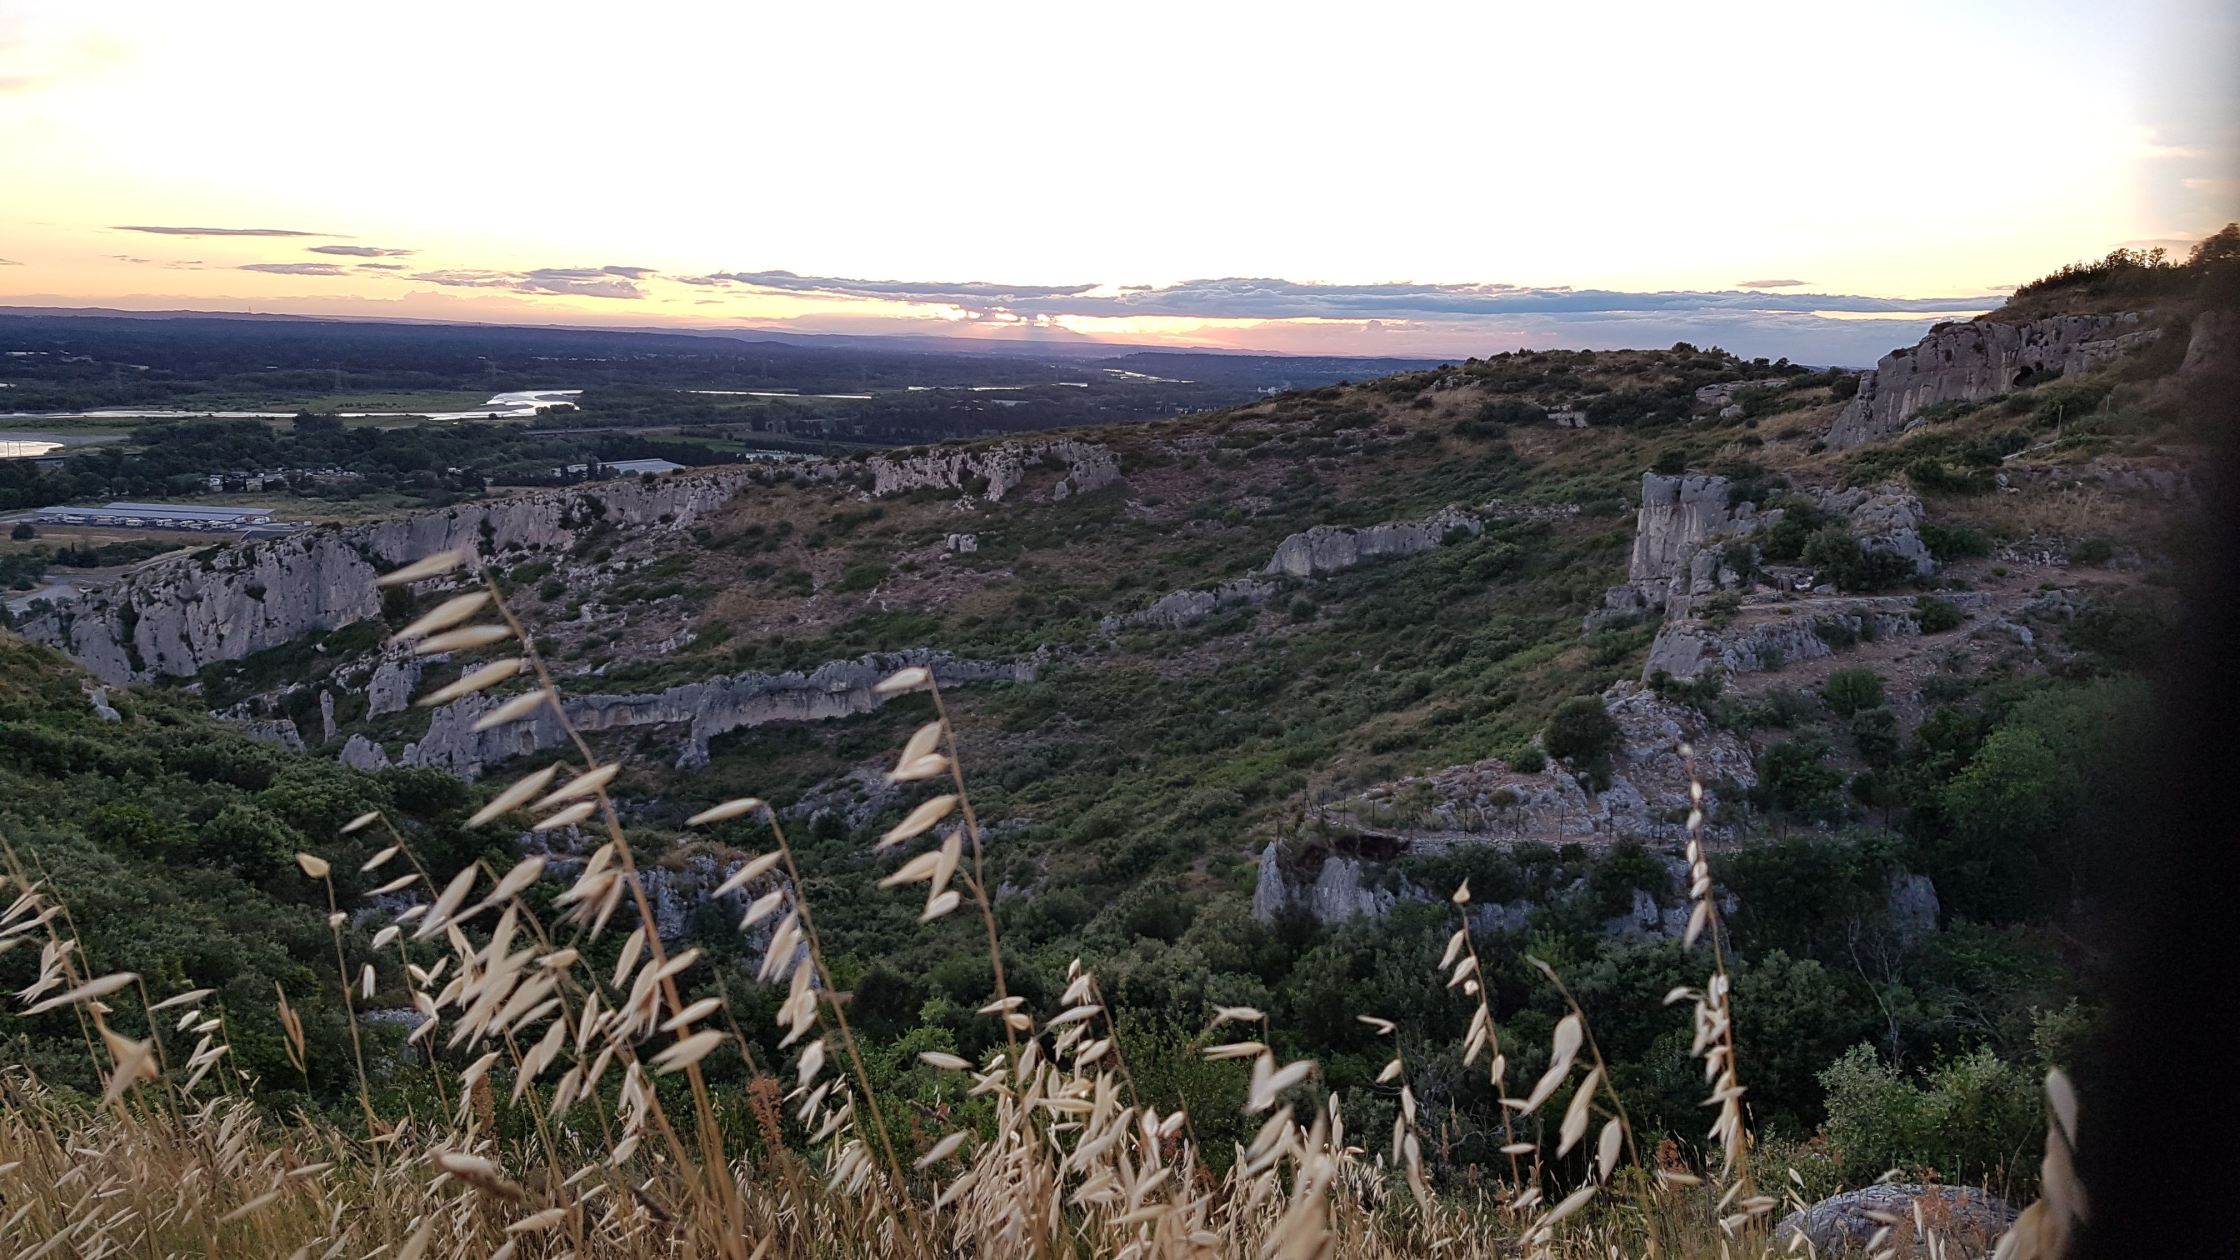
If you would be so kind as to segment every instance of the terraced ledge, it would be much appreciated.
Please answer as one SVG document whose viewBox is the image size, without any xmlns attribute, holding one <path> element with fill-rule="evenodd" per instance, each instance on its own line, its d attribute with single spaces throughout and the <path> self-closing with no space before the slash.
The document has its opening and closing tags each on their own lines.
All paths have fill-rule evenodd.
<svg viewBox="0 0 2240 1260">
<path fill-rule="evenodd" d="M 1041 655 L 1010 664 L 962 660 L 943 652 L 915 649 L 828 662 L 811 672 L 747 673 L 676 686 L 656 694 L 574 696 L 564 702 L 569 719 L 587 732 L 671 724 L 688 728 L 676 765 L 688 769 L 708 764 L 710 740 L 729 731 L 779 721 L 816 721 L 870 713 L 887 701 L 873 686 L 891 672 L 914 664 L 928 667 L 943 686 L 988 682 L 1033 682 L 1046 658 Z M 341 753 L 343 763 L 373 770 L 394 764 L 441 767 L 471 781 L 485 768 L 513 757 L 561 746 L 567 737 L 548 711 L 534 719 L 479 733 L 471 731 L 475 720 L 504 701 L 477 694 L 436 710 L 425 737 L 407 746 L 393 762 L 381 745 L 354 735 Z"/>
</svg>

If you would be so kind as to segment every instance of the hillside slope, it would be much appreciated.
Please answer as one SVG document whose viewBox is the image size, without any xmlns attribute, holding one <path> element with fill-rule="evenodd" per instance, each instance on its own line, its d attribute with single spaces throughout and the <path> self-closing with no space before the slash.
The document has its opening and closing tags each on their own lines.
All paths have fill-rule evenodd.
<svg viewBox="0 0 2240 1260">
<path fill-rule="evenodd" d="M 989 987 L 967 923 L 920 927 L 869 842 L 923 794 L 882 774 L 928 707 L 923 695 L 883 702 L 869 684 L 899 663 L 928 663 L 945 685 L 988 844 L 1018 990 L 1045 999 L 1072 956 L 1090 957 L 1132 1020 L 1192 1028 L 1207 1003 L 1253 1003 L 1336 1084 L 1389 1108 L 1372 1081 L 1383 1052 L 1354 1016 L 1404 1017 L 1411 1036 L 1450 1039 L 1462 1021 L 1424 969 L 1444 933 L 1440 897 L 1467 875 L 1479 924 L 1564 965 L 1625 1088 L 1656 1126 L 1693 1126 L 1684 1018 L 1654 1001 L 1693 970 L 1676 944 L 1685 739 L 1709 785 L 1721 880 L 1733 895 L 1759 1120 L 1800 1135 L 1825 1118 L 1821 1073 L 1859 1042 L 1912 1067 L 1986 1048 L 2018 1072 L 2070 1048 L 2090 1009 L 2091 976 L 2067 956 L 2110 784 L 2119 780 L 2189 528 L 2200 392 L 2226 379 L 2224 263 L 2213 258 L 2097 304 L 2074 292 L 2047 318 L 2121 317 L 2123 345 L 2007 373 L 2001 334 L 1937 332 L 1914 355 L 1951 356 L 1960 394 L 1911 404 L 1859 442 L 1830 441 L 1879 385 L 1700 349 L 1510 354 L 1166 421 L 487 500 L 427 516 L 183 558 L 23 625 L 167 712 L 216 711 L 306 753 L 269 752 L 282 771 L 366 786 L 506 777 L 562 738 L 550 724 L 472 733 L 482 698 L 429 712 L 407 702 L 473 663 L 390 655 L 382 635 L 453 590 L 375 598 L 373 575 L 440 546 L 479 545 L 562 677 L 573 715 L 626 770 L 618 784 L 642 852 L 660 863 L 661 929 L 709 950 L 690 980 L 748 993 L 754 944 L 699 904 L 749 836 L 694 839 L 679 824 L 696 807 L 751 792 L 800 823 L 807 880 L 862 1028 L 890 1042 L 933 1028 L 971 1054 L 991 1035 L 969 1012 Z M 1496 966 L 1497 1014 L 1523 1047 L 1541 1045 L 1563 1005 L 1509 950 Z M 205 833 L 222 809 L 155 778 L 148 811 L 183 837 Z M 1456 1079 L 1456 1161 L 1487 1154 L 1487 1096 Z M 39 815 L 55 834 L 128 865 L 157 859 L 82 822 Z M 189 847 L 187 866 L 254 887 L 260 877 Z M 302 898 L 281 873 L 263 895 Z"/>
</svg>

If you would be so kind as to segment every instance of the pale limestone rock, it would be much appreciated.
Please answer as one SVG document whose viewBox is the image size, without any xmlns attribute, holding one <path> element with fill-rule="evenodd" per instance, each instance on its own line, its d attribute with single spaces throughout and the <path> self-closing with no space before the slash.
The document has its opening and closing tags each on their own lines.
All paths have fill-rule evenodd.
<svg viewBox="0 0 2240 1260">
<path fill-rule="evenodd" d="M 1725 407 L 1735 402 L 1737 395 L 1744 391 L 1759 389 L 1779 388 L 1788 385 L 1788 378 L 1778 377 L 1751 381 L 1707 385 L 1697 388 L 1695 398 L 1699 405 Z"/>
<path fill-rule="evenodd" d="M 976 477 L 987 479 L 983 498 L 997 503 L 1024 482 L 1029 464 L 1050 457 L 1062 462 L 1067 471 L 1050 495 L 1054 500 L 1092 491 L 1119 479 L 1119 460 L 1106 446 L 1065 438 L 1003 443 L 987 448 L 936 448 L 911 455 L 873 457 L 864 462 L 873 476 L 872 494 L 885 495 L 921 489 L 962 489 Z"/>
<path fill-rule="evenodd" d="M 776 721 L 824 720 L 872 712 L 887 700 L 872 689 L 881 678 L 908 665 L 926 665 L 944 686 L 987 681 L 1032 682 L 1038 673 L 1039 659 L 1010 663 L 965 662 L 944 653 L 917 649 L 826 663 L 810 673 L 743 674 L 676 686 L 658 694 L 570 696 L 564 701 L 570 721 L 587 731 L 676 724 L 687 728 L 677 765 L 688 768 L 707 763 L 709 741 L 726 732 Z M 547 709 L 532 718 L 478 733 L 470 730 L 475 720 L 504 701 L 478 693 L 434 710 L 426 735 L 403 751 L 401 764 L 442 767 L 470 780 L 501 760 L 563 745 L 567 737 Z"/>
<path fill-rule="evenodd" d="M 2190 329 L 2188 345 L 2179 373 L 2181 379 L 2191 380 L 2230 375 L 2240 370 L 2240 309 L 2208 309 L 2197 315 Z"/>
<path fill-rule="evenodd" d="M 575 527 L 591 516 L 580 505 L 595 501 L 609 522 L 647 529 L 684 529 L 702 514 L 727 502 L 751 476 L 745 471 L 664 476 L 649 485 L 637 479 L 518 496 L 345 528 L 325 527 L 284 539 L 225 546 L 204 558 L 189 554 L 148 567 L 97 593 L 25 621 L 18 631 L 26 638 L 55 646 L 105 680 L 117 683 L 193 675 L 212 662 L 233 660 L 379 614 L 380 593 L 373 583 L 379 571 L 446 549 L 523 547 L 551 550 L 571 544 Z"/>
<path fill-rule="evenodd" d="M 349 738 L 338 757 L 338 761 L 343 765 L 366 771 L 377 771 L 391 768 L 392 763 L 382 746 L 363 735 L 354 733 Z"/>
<path fill-rule="evenodd" d="M 1171 592 L 1144 609 L 1132 613 L 1106 616 L 1100 624 L 1107 634 L 1128 626 L 1153 625 L 1174 630 L 1227 608 L 1242 604 L 1257 605 L 1266 603 L 1279 589 L 1276 585 L 1249 579 L 1219 584 L 1211 590 L 1191 590 Z"/>
<path fill-rule="evenodd" d="M 298 752 L 305 751 L 305 746 L 295 723 L 288 719 L 271 720 L 252 720 L 241 723 L 242 732 L 253 739 L 277 744 L 291 751 Z"/>
<path fill-rule="evenodd" d="M 2159 329 L 2141 328 L 2138 314 L 2098 315 L 2071 314 L 2020 324 L 1978 320 L 1934 331 L 1914 346 L 1891 351 L 1872 371 L 1861 374 L 1858 393 L 1841 411 L 1826 439 L 1828 447 L 1843 449 L 1901 434 L 1918 412 L 1943 402 L 1987 400 L 2013 391 L 2021 378 L 2035 371 L 2057 370 L 2069 376 L 2099 366 L 2161 335 Z"/>
<path fill-rule="evenodd" d="M 91 707 L 97 716 L 105 721 L 119 722 L 123 719 L 121 713 L 110 704 L 108 698 L 108 689 L 102 686 L 84 687 Z"/>
<path fill-rule="evenodd" d="M 322 730 L 322 744 L 331 743 L 337 736 L 335 713 L 335 701 L 331 691 L 321 690 L 319 704 L 321 716 Z"/>
<path fill-rule="evenodd" d="M 1282 540 L 1263 572 L 1303 578 L 1347 568 L 1372 559 L 1412 554 L 1436 548 L 1451 534 L 1459 530 L 1475 536 L 1483 533 L 1484 521 L 1473 513 L 1451 506 L 1423 520 L 1388 523 L 1364 527 L 1318 526 Z"/>
<path fill-rule="evenodd" d="M 376 667 L 366 689 L 369 717 L 378 717 L 406 710 L 422 675 L 424 659 L 408 651 L 386 654 Z"/>
</svg>

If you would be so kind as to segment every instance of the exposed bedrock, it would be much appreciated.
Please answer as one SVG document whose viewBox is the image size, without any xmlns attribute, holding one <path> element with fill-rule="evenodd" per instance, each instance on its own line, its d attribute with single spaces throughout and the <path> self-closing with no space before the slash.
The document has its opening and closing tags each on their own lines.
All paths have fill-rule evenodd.
<svg viewBox="0 0 2240 1260">
<path fill-rule="evenodd" d="M 897 457 L 874 456 L 866 462 L 873 476 L 872 494 L 883 495 L 922 489 L 967 489 L 976 481 L 985 480 L 985 487 L 977 492 L 989 501 L 1000 501 L 1024 482 L 1028 469 L 1038 460 L 1063 465 L 1065 474 L 1051 491 L 1052 500 L 1095 490 L 1118 479 L 1121 471 L 1117 457 L 1103 445 L 1062 438 L 1004 443 L 991 447 L 974 449 L 932 449 L 919 454 Z"/>
<path fill-rule="evenodd" d="M 26 638 L 55 646 L 111 683 L 194 674 L 213 662 L 232 660 L 379 614 L 381 594 L 372 583 L 380 570 L 442 550 L 475 546 L 553 548 L 570 545 L 585 499 L 604 505 L 604 520 L 632 527 L 681 530 L 731 498 L 750 475 L 742 471 L 665 477 L 654 482 L 626 481 L 525 495 L 350 527 L 318 529 L 283 540 L 241 544 L 152 566 L 100 592 L 29 619 L 18 629 Z"/>
<path fill-rule="evenodd" d="M 780 721 L 812 721 L 871 713 L 887 700 L 872 689 L 881 678 L 908 665 L 926 665 L 944 686 L 988 681 L 1033 682 L 1041 662 L 995 663 L 960 660 L 945 653 L 913 650 L 826 663 L 810 673 L 748 673 L 682 685 L 652 694 L 572 696 L 564 701 L 570 722 L 587 732 L 669 725 L 685 727 L 676 765 L 686 768 L 707 764 L 709 741 L 729 731 Z M 513 757 L 561 746 L 567 739 L 558 721 L 547 710 L 528 720 L 481 732 L 471 730 L 475 721 L 503 701 L 476 694 L 435 710 L 425 736 L 404 748 L 394 764 L 439 767 L 472 780 L 486 767 Z M 369 740 L 354 736 L 342 754 L 347 763 L 373 769 L 392 763 L 385 752 Z"/>
<path fill-rule="evenodd" d="M 1280 589 L 1277 585 L 1248 578 L 1219 584 L 1209 590 L 1185 590 L 1170 592 L 1147 607 L 1133 613 L 1109 615 L 1102 619 L 1101 627 L 1107 634 L 1129 626 L 1156 626 L 1173 630 L 1233 606 L 1264 604 Z"/>
<path fill-rule="evenodd" d="M 1944 402 L 1976 402 L 2009 393 L 2033 373 L 2058 372 L 2067 375 L 2090 370 L 2160 335 L 2160 329 L 2140 327 L 2139 314 L 2061 315 L 2019 324 L 1973 321 L 1934 331 L 1914 346 L 1897 349 L 1882 358 L 1875 369 L 1861 374 L 1858 393 L 1843 408 L 1825 440 L 1830 447 L 1841 449 L 1897 435 L 1923 410 Z"/>
<path fill-rule="evenodd" d="M 1484 519 L 1462 508 L 1451 506 L 1423 520 L 1386 523 L 1362 527 L 1320 525 L 1287 537 L 1278 545 L 1264 572 L 1304 578 L 1319 573 L 1345 569 L 1372 559 L 1413 554 L 1438 547 L 1451 534 L 1459 530 L 1474 536 L 1484 533 Z"/>
<path fill-rule="evenodd" d="M 1728 562 L 1726 547 L 1749 539 L 1785 518 L 1783 509 L 1761 511 L 1750 501 L 1731 503 L 1728 479 L 1709 475 L 1673 476 L 1645 473 L 1627 582 L 1606 592 L 1603 608 L 1586 617 L 1586 630 L 1617 616 L 1663 610 L 1669 624 L 1687 618 L 1697 599 L 1722 591 L 1749 590 L 1755 583 Z M 1888 486 L 1809 493 L 1821 510 L 1841 520 L 1863 550 L 1903 555 L 1923 577 L 1934 572 L 1937 565 L 1918 533 L 1925 517 L 1918 497 L 1902 488 Z"/>
</svg>

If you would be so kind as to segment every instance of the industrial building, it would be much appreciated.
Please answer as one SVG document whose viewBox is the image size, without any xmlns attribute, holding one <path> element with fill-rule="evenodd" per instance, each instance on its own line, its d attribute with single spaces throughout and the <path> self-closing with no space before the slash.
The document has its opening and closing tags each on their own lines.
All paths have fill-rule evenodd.
<svg viewBox="0 0 2240 1260">
<path fill-rule="evenodd" d="M 101 507 L 52 506 L 39 509 L 33 518 L 39 524 L 221 532 L 238 532 L 273 524 L 272 509 L 116 502 Z"/>
</svg>

